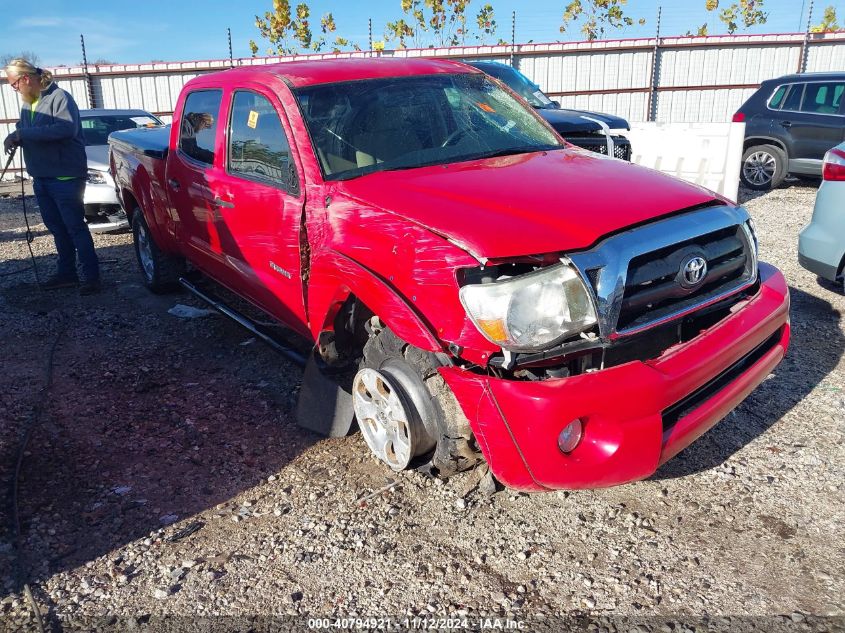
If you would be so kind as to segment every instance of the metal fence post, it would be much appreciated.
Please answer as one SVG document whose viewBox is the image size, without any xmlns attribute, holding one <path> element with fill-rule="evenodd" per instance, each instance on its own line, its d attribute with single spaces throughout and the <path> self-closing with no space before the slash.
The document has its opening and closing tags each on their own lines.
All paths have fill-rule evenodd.
<svg viewBox="0 0 845 633">
<path fill-rule="evenodd" d="M 88 107 L 94 109 L 96 106 L 94 99 L 93 80 L 89 72 L 84 37 L 81 33 L 80 37 L 82 50 L 83 72 L 86 84 L 86 88 L 88 100 Z"/>
<path fill-rule="evenodd" d="M 647 116 L 647 121 L 656 121 L 657 113 L 657 92 L 659 80 L 660 48 L 660 29 L 662 13 L 662 6 L 658 6 L 656 34 L 652 57 L 652 66 L 650 79 Z"/>
<path fill-rule="evenodd" d="M 234 68 L 233 55 L 232 42 L 231 33 L 231 29 L 227 27 L 228 45 L 230 67 Z"/>
<path fill-rule="evenodd" d="M 516 45 L 515 42 L 515 28 L 516 14 L 515 9 L 512 13 L 512 32 L 510 60 L 510 66 L 515 68 L 515 53 L 514 55 Z"/>
<path fill-rule="evenodd" d="M 802 73 L 806 72 L 807 64 L 808 52 L 810 41 L 810 33 L 813 10 L 813 0 L 810 0 L 807 23 L 798 66 L 798 73 Z"/>
</svg>

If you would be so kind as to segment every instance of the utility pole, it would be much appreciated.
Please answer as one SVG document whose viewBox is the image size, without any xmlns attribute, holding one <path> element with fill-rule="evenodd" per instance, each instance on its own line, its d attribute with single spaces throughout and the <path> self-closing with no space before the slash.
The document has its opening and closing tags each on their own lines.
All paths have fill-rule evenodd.
<svg viewBox="0 0 845 633">
<path fill-rule="evenodd" d="M 810 0 L 807 22 L 801 53 L 799 61 L 798 72 L 802 73 L 806 72 L 810 36 L 810 32 L 812 20 L 814 0 Z"/>
<path fill-rule="evenodd" d="M 373 56 L 373 46 L 372 23 L 372 18 L 368 18 L 368 52 L 369 50 L 368 56 Z"/>
<path fill-rule="evenodd" d="M 93 81 L 88 69 L 87 57 L 85 43 L 83 33 L 80 37 L 82 53 L 83 68 L 84 76 L 86 84 L 88 101 L 88 108 L 96 108 L 94 101 Z"/>
<path fill-rule="evenodd" d="M 659 78 L 660 50 L 660 32 L 662 12 L 662 6 L 659 6 L 657 15 L 655 45 L 653 49 L 652 66 L 652 70 L 650 80 L 647 116 L 647 121 L 655 121 L 657 114 L 657 90 Z"/>
<path fill-rule="evenodd" d="M 233 68 L 234 66 L 233 57 L 232 42 L 231 33 L 231 29 L 227 27 L 228 41 L 229 59 L 230 63 L 230 67 Z"/>
<path fill-rule="evenodd" d="M 511 67 L 515 67 L 515 34 L 516 14 L 515 9 L 512 13 L 512 31 L 510 61 Z"/>
</svg>

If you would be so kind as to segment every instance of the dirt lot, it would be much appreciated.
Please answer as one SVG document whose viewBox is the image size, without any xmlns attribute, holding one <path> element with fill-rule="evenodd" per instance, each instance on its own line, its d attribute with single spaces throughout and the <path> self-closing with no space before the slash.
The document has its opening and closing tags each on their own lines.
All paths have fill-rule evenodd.
<svg viewBox="0 0 845 633">
<path fill-rule="evenodd" d="M 429 628 L 433 618 L 457 618 L 434 628 L 508 625 L 501 617 L 533 629 L 561 630 L 564 616 L 600 618 L 567 624 L 606 630 L 841 630 L 845 625 L 845 497 L 843 491 L 845 456 L 845 298 L 796 265 L 797 232 L 810 217 L 815 189 L 793 186 L 747 201 L 760 233 L 762 256 L 785 270 L 792 292 L 793 345 L 785 362 L 737 411 L 647 481 L 606 490 L 524 495 L 502 490 L 489 498 L 471 490 L 471 474 L 441 482 L 412 471 L 393 475 L 371 458 L 360 435 L 326 441 L 296 427 L 293 414 L 301 372 L 221 316 L 182 320 L 166 312 L 176 304 L 200 305 L 185 295 L 154 297 L 140 287 L 129 234 L 95 237 L 106 280 L 102 295 L 82 298 L 73 290 L 41 293 L 31 272 L 19 199 L 0 199 L 0 468 L 3 528 L 0 541 L 0 630 L 34 629 L 34 620 L 17 581 L 9 491 L 18 447 L 26 429 L 36 421 L 21 467 L 19 494 L 23 578 L 27 578 L 49 626 L 88 630 L 101 618 L 109 631 L 157 625 L 178 630 L 218 625 L 227 630 L 260 630 L 285 624 L 307 628 L 309 617 L 370 617 L 396 628 Z M 52 272 L 53 244 L 43 225 L 36 225 L 33 247 L 42 278 Z M 200 529 L 174 540 L 189 525 Z"/>
</svg>

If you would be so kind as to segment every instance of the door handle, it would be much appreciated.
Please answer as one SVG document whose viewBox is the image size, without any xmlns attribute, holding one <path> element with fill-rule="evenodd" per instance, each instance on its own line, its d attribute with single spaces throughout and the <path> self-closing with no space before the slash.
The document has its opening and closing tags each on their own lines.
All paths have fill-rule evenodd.
<svg viewBox="0 0 845 633">
<path fill-rule="evenodd" d="M 225 201 L 218 197 L 213 200 L 214 204 L 220 207 L 224 208 L 233 209 L 235 206 L 233 202 L 229 201 Z"/>
<path fill-rule="evenodd" d="M 792 123 L 789 121 L 782 121 L 781 123 L 782 127 L 786 128 L 790 128 L 792 127 Z"/>
<path fill-rule="evenodd" d="M 167 183 L 169 187 L 176 191 L 179 191 L 181 186 L 178 180 L 172 178 L 167 180 Z"/>
</svg>

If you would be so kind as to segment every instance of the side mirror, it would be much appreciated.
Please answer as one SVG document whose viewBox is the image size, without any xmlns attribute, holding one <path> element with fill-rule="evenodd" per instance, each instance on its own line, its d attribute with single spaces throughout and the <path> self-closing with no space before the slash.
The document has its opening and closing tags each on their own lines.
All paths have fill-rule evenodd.
<svg viewBox="0 0 845 633">
<path fill-rule="evenodd" d="M 561 109 L 562 105 L 561 105 L 560 101 L 556 100 L 551 100 L 554 108 L 557 109 Z"/>
</svg>

